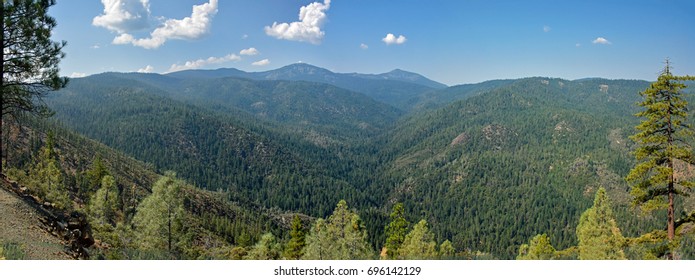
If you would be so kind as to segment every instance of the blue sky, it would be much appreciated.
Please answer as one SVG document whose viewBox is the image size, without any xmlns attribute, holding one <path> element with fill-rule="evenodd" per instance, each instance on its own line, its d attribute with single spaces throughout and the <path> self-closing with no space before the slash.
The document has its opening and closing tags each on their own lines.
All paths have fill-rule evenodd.
<svg viewBox="0 0 695 280">
<path fill-rule="evenodd" d="M 333 0 L 109 0 L 95 1 L 59 0 L 48 12 L 59 22 L 52 38 L 67 41 L 66 57 L 61 64 L 61 74 L 75 77 L 110 71 L 127 72 L 144 71 L 162 73 L 186 69 L 236 68 L 247 71 L 265 71 L 298 62 L 305 62 L 337 72 L 384 73 L 397 68 L 418 73 L 449 85 L 480 82 L 485 80 L 542 76 L 575 79 L 589 77 L 620 78 L 654 80 L 667 57 L 671 58 L 677 74 L 695 74 L 695 0 L 613 1 L 555 1 Z"/>
</svg>

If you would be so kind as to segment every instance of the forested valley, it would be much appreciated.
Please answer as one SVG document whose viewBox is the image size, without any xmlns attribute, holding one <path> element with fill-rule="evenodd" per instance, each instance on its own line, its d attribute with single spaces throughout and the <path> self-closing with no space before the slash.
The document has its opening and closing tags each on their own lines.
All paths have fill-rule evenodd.
<svg viewBox="0 0 695 280">
<path fill-rule="evenodd" d="M 97 259 L 622 259 L 667 258 L 672 251 L 681 259 L 695 259 L 693 223 L 694 197 L 677 197 L 679 220 L 676 242 L 665 239 L 666 211 L 647 212 L 636 206 L 626 178 L 637 162 L 633 153 L 639 146 L 631 136 L 637 133 L 640 94 L 652 83 L 636 80 L 531 78 L 492 81 L 450 87 L 401 70 L 379 75 L 341 74 L 307 64 L 293 64 L 273 71 L 252 73 L 231 69 L 183 71 L 168 74 L 106 73 L 71 80 L 66 87 L 43 98 L 56 115 L 46 119 L 25 118 L 17 125 L 2 125 L 2 173 L 50 208 L 87 217 L 95 240 L 86 257 Z M 695 178 L 691 147 L 690 160 L 677 161 L 674 169 L 682 183 Z M 691 83 L 682 91 L 690 113 L 694 109 L 693 88 Z M 686 124 L 695 125 L 695 118 L 688 115 Z M 695 137 L 682 138 L 692 147 Z"/>
</svg>

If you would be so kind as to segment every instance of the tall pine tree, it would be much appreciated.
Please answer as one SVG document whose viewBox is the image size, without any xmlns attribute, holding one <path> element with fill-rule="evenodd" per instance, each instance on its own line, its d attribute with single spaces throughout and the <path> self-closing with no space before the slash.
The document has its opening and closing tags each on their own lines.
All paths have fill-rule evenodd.
<svg viewBox="0 0 695 280">
<path fill-rule="evenodd" d="M 688 190 L 694 187 L 695 183 L 676 176 L 674 169 L 678 163 L 694 164 L 692 149 L 688 144 L 687 139 L 691 139 L 693 134 L 692 129 L 687 122 L 687 101 L 683 98 L 681 90 L 687 86 L 679 81 L 695 79 L 690 76 L 676 76 L 672 74 L 670 64 L 667 59 L 665 68 L 656 82 L 652 83 L 649 88 L 640 93 L 645 99 L 638 104 L 645 109 L 635 115 L 644 119 L 636 128 L 639 132 L 631 137 L 638 145 L 635 154 L 638 164 L 631 170 L 626 179 L 632 187 L 631 192 L 634 204 L 640 206 L 645 212 L 660 209 L 667 209 L 667 239 L 674 240 L 676 233 L 675 223 L 676 208 L 675 201 L 677 196 L 687 195 Z"/>
<path fill-rule="evenodd" d="M 184 215 L 182 193 L 183 181 L 176 179 L 174 173 L 168 173 L 157 181 L 152 188 L 152 194 L 144 199 L 137 208 L 137 212 L 134 217 L 133 221 L 139 245 L 142 250 L 152 252 L 160 252 L 166 250 L 172 257 L 176 248 L 174 248 L 182 236 L 182 222 Z"/>
<path fill-rule="evenodd" d="M 296 260 L 301 258 L 304 248 L 306 244 L 305 237 L 306 234 L 301 220 L 298 215 L 295 215 L 292 222 L 290 232 L 290 239 L 285 250 L 285 257 L 288 259 Z"/>
<path fill-rule="evenodd" d="M 391 215 L 390 213 L 390 223 L 386 226 L 385 231 L 387 237 L 385 245 L 386 251 L 386 257 L 389 259 L 394 259 L 398 256 L 398 251 L 406 236 L 409 224 L 404 216 L 404 208 L 402 203 L 398 203 L 394 205 Z"/>
</svg>

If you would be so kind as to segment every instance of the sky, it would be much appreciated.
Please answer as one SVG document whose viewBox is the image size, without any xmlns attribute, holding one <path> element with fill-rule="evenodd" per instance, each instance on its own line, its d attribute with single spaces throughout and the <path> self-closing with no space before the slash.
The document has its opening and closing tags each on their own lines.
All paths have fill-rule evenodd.
<svg viewBox="0 0 695 280">
<path fill-rule="evenodd" d="M 59 24 L 53 31 L 53 40 L 67 40 L 66 55 L 60 64 L 62 76 L 77 77 L 110 71 L 166 73 L 189 69 L 235 68 L 252 72 L 272 70 L 294 63 L 303 62 L 341 73 L 383 73 L 396 69 L 415 72 L 448 85 L 474 83 L 495 79 L 507 79 L 538 76 L 577 79 L 591 77 L 655 80 L 666 58 L 670 59 L 677 75 L 695 74 L 695 0 L 574 1 L 392 0 L 93 0 L 59 0 L 49 11 Z"/>
</svg>

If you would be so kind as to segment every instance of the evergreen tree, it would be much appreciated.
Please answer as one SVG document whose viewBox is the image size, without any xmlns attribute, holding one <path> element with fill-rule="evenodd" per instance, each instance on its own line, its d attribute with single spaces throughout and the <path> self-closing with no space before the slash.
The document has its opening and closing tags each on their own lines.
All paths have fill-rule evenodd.
<svg viewBox="0 0 695 280">
<path fill-rule="evenodd" d="M 456 249 L 454 249 L 454 243 L 453 245 L 449 239 L 448 239 L 443 241 L 441 245 L 439 245 L 439 257 L 443 259 L 450 259 L 456 256 Z"/>
<path fill-rule="evenodd" d="M 678 81 L 695 79 L 690 76 L 673 76 L 668 59 L 664 71 L 660 74 L 657 81 L 651 84 L 649 88 L 640 93 L 644 99 L 639 105 L 645 109 L 635 115 L 644 119 L 636 128 L 639 132 L 631 137 L 638 145 L 634 153 L 638 163 L 630 172 L 626 179 L 632 187 L 631 192 L 634 204 L 639 206 L 645 211 L 660 209 L 667 209 L 667 238 L 672 241 L 676 235 L 675 222 L 675 200 L 677 195 L 682 196 L 686 195 L 688 189 L 692 189 L 695 185 L 692 181 L 688 181 L 684 178 L 677 178 L 674 173 L 674 167 L 676 163 L 681 161 L 694 165 L 692 149 L 687 143 L 693 134 L 692 129 L 687 122 L 687 101 L 683 98 L 681 90 L 687 87 Z"/>
<path fill-rule="evenodd" d="M 408 223 L 404 216 L 404 208 L 402 203 L 398 203 L 394 205 L 391 215 L 390 213 L 390 223 L 386 226 L 385 231 L 387 237 L 385 245 L 387 257 L 390 259 L 394 259 L 398 256 L 398 251 L 406 236 L 409 224 Z"/>
<path fill-rule="evenodd" d="M 28 113 L 44 116 L 50 115 L 50 111 L 43 103 L 41 98 L 47 95 L 48 91 L 62 89 L 67 83 L 67 78 L 60 78 L 58 64 L 64 56 L 62 49 L 67 42 L 53 42 L 50 38 L 53 29 L 56 25 L 55 19 L 48 15 L 48 8 L 55 4 L 55 0 L 3 0 L 2 14 L 3 18 L 1 23 L 3 32 L 2 38 L 3 58 L 0 70 L 2 77 L 1 91 L 2 117 L 4 121 L 8 115 L 14 121 L 23 114 Z"/>
<path fill-rule="evenodd" d="M 37 156 L 36 163 L 29 169 L 29 181 L 28 185 L 41 197 L 49 202 L 54 203 L 57 208 L 62 209 L 71 209 L 71 203 L 67 189 L 63 183 L 63 176 L 60 169 L 53 146 L 54 146 L 53 134 L 49 132 L 45 146 L 41 148 Z"/>
<path fill-rule="evenodd" d="M 549 237 L 545 234 L 539 234 L 532 238 L 529 244 L 524 244 L 520 246 L 519 253 L 516 260 L 548 260 L 553 259 L 556 252 L 555 248 L 551 245 Z"/>
<path fill-rule="evenodd" d="M 310 230 L 309 234 L 306 237 L 306 246 L 304 256 L 303 254 L 303 259 L 310 260 L 331 260 L 334 252 L 330 252 L 331 246 L 330 241 L 326 227 L 327 227 L 326 220 L 319 218 L 314 224 Z"/>
<path fill-rule="evenodd" d="M 398 257 L 401 259 L 433 259 L 437 257 L 436 243 L 434 240 L 434 234 L 429 231 L 426 220 L 423 219 L 415 225 L 411 232 L 407 234 L 398 252 Z"/>
<path fill-rule="evenodd" d="M 274 260 L 279 259 L 281 250 L 280 251 L 280 246 L 277 242 L 274 235 L 271 233 L 265 233 L 261 238 L 256 245 L 253 246 L 253 247 L 244 258 L 250 260 Z"/>
<path fill-rule="evenodd" d="M 182 237 L 182 220 L 184 217 L 183 200 L 181 196 L 182 192 L 183 182 L 175 177 L 173 173 L 168 173 L 159 179 L 152 188 L 152 194 L 144 199 L 138 207 L 133 221 L 136 233 L 136 238 L 142 250 L 154 252 L 165 250 L 171 255 L 175 253 L 173 247 Z"/>
<path fill-rule="evenodd" d="M 285 252 L 285 256 L 287 259 L 291 259 L 295 260 L 300 259 L 303 253 L 303 250 L 306 244 L 305 239 L 306 234 L 303 227 L 302 222 L 298 215 L 295 215 L 292 222 L 291 227 L 290 236 L 290 240 L 287 245 Z"/>
<path fill-rule="evenodd" d="M 579 258 L 583 260 L 590 260 L 625 259 L 622 247 L 624 239 L 613 217 L 609 199 L 604 188 L 599 188 L 595 196 L 593 207 L 589 208 L 582 214 L 578 225 L 576 231 L 579 242 Z"/>
<path fill-rule="evenodd" d="M 118 191 L 115 180 L 112 176 L 107 175 L 102 178 L 101 188 L 91 197 L 89 205 L 89 213 L 92 221 L 92 225 L 107 226 L 105 225 L 115 226 L 117 221 L 118 199 Z"/>
<path fill-rule="evenodd" d="M 97 155 L 94 160 L 91 168 L 86 172 L 86 176 L 88 181 L 88 185 L 87 190 L 85 190 L 86 193 L 90 193 L 99 188 L 102 184 L 102 180 L 106 175 L 110 175 L 107 169 L 103 163 L 101 156 Z"/>
<path fill-rule="evenodd" d="M 441 259 L 451 259 L 455 257 L 455 249 L 453 246 L 452 242 L 447 239 L 443 242 L 440 246 L 439 254 Z"/>
<path fill-rule="evenodd" d="M 326 220 L 319 219 L 312 228 L 307 239 L 306 251 L 304 255 L 304 259 L 320 260 L 344 260 L 367 259 L 371 258 L 373 254 L 368 244 L 366 231 L 362 222 L 357 214 L 353 211 L 349 210 L 346 202 L 342 199 L 336 207 L 332 215 Z"/>
</svg>

